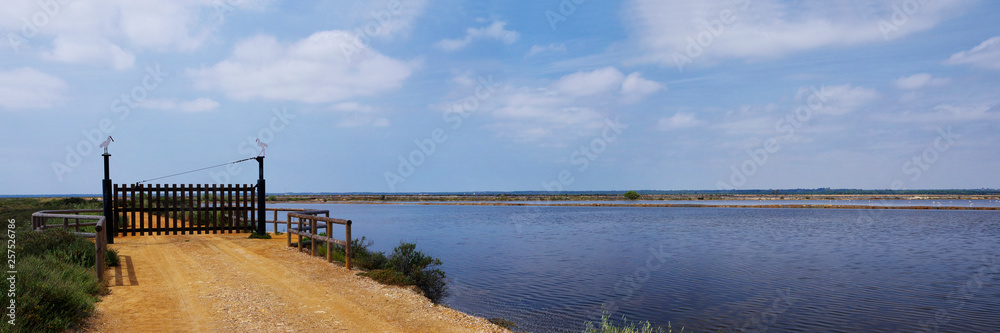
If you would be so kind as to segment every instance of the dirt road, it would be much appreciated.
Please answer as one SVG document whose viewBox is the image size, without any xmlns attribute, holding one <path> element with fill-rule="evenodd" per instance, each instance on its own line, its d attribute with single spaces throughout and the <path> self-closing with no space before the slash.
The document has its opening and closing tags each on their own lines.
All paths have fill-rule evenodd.
<svg viewBox="0 0 1000 333">
<path fill-rule="evenodd" d="M 95 332 L 401 332 L 507 332 L 482 319 L 432 304 L 414 291 L 381 285 L 322 259 L 285 247 L 284 236 L 269 240 L 248 239 L 246 234 L 215 234 L 211 235 L 134 236 L 117 238 L 111 248 L 118 250 L 123 266 L 109 270 L 109 294 L 98 303 L 96 312 L 82 330 Z"/>
</svg>

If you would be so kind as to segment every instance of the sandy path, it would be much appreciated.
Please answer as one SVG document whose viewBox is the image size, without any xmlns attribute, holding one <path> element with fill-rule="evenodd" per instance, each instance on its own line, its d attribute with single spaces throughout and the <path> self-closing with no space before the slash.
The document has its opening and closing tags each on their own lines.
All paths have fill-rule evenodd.
<svg viewBox="0 0 1000 333">
<path fill-rule="evenodd" d="M 248 239 L 246 234 L 211 234 L 129 237 L 116 238 L 116 244 L 111 245 L 122 256 L 122 267 L 110 269 L 108 281 L 110 293 L 98 303 L 96 313 L 83 328 L 87 332 L 209 332 L 228 331 L 297 332 L 311 331 L 338 332 L 507 332 L 482 319 L 433 304 L 411 290 L 379 285 L 342 267 L 285 247 L 284 237 L 267 240 Z"/>
</svg>

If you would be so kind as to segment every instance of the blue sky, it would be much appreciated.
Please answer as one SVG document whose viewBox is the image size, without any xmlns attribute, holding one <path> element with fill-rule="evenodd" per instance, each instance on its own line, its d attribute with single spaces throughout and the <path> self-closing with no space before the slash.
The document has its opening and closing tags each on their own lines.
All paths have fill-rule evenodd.
<svg viewBox="0 0 1000 333">
<path fill-rule="evenodd" d="M 269 192 L 370 192 L 776 188 L 1000 188 L 1000 26 L 996 19 L 1000 3 L 985 1 L 821 1 L 734 0 L 690 1 L 544 1 L 498 2 L 401 0 L 352 2 L 243 0 L 121 1 L 7 0 L 0 21 L 4 38 L 0 54 L 0 130 L 3 134 L 0 194 L 98 193 L 103 170 L 98 144 L 111 134 L 112 179 L 125 184 L 257 155 L 256 138 L 267 143 L 266 173 Z M 165 183 L 253 183 L 256 178 L 256 163 L 246 163 L 165 179 Z"/>
</svg>

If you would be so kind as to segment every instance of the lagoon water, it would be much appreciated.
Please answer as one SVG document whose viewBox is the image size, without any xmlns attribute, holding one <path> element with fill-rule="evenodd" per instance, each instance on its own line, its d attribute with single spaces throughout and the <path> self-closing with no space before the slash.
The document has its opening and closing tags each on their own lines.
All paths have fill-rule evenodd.
<svg viewBox="0 0 1000 333">
<path fill-rule="evenodd" d="M 1000 330 L 1000 212 L 978 211 L 720 208 L 559 207 L 320 204 L 297 205 L 287 204 L 279 206 L 328 209 L 334 217 L 354 220 L 352 235 L 373 240 L 375 250 L 389 251 L 401 241 L 416 242 L 419 250 L 440 258 L 451 281 L 446 305 L 472 315 L 507 318 L 529 332 L 580 332 L 587 321 L 599 321 L 603 308 L 615 318 L 649 321 L 656 325 L 684 326 L 689 331 L 813 331 L 836 332 L 928 330 L 994 332 Z"/>
</svg>

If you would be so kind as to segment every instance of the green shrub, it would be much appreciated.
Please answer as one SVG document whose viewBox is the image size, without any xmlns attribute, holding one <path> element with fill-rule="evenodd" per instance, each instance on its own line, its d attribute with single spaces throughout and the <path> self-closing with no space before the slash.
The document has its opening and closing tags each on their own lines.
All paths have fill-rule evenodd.
<svg viewBox="0 0 1000 333">
<path fill-rule="evenodd" d="M 106 249 L 105 258 L 105 262 L 107 266 L 112 267 L 120 266 L 120 259 L 116 250 L 110 249 Z"/>
<path fill-rule="evenodd" d="M 374 270 L 384 268 L 387 259 L 383 252 L 374 252 L 369 249 L 374 242 L 366 239 L 364 236 L 358 239 L 352 239 L 351 244 L 351 257 L 353 265 L 365 270 Z M 333 244 L 333 259 L 343 262 L 345 255 L 345 250 L 344 246 Z"/>
<path fill-rule="evenodd" d="M 414 281 L 400 272 L 392 269 L 378 269 L 359 273 L 357 275 L 369 277 L 380 283 L 388 285 L 415 285 Z"/>
<path fill-rule="evenodd" d="M 437 305 L 447 294 L 446 273 L 438 267 L 442 264 L 440 260 L 426 255 L 415 250 L 416 245 L 412 243 L 402 243 L 387 257 L 384 252 L 369 250 L 373 242 L 363 237 L 351 241 L 351 255 L 352 265 L 367 271 L 357 274 L 369 277 L 381 283 L 393 285 L 416 285 L 428 299 Z M 345 248 L 340 245 L 332 245 L 330 250 L 332 259 L 341 262 L 345 262 Z M 324 246 L 320 245 L 317 249 L 318 254 L 325 256 L 328 249 Z"/>
<path fill-rule="evenodd" d="M 250 234 L 248 238 L 253 239 L 270 239 L 272 238 L 270 234 L 266 233 L 262 234 L 259 234 L 255 232 L 254 232 Z"/>
<path fill-rule="evenodd" d="M 95 246 L 93 242 L 73 234 L 61 228 L 54 228 L 43 232 L 27 231 L 21 234 L 19 241 L 19 256 L 52 256 L 65 262 L 85 267 L 93 267 L 95 262 Z M 106 248 L 105 257 L 105 265 L 110 266 L 119 266 L 119 259 L 115 250 Z"/>
<path fill-rule="evenodd" d="M 642 197 L 641 196 L 641 195 L 635 191 L 629 191 L 623 194 L 624 198 L 628 200 L 636 200 Z"/>
<path fill-rule="evenodd" d="M 417 287 L 421 289 L 426 297 L 437 305 L 448 294 L 446 282 L 446 273 L 437 267 L 443 263 L 438 259 L 424 254 L 415 250 L 416 244 L 412 243 L 403 243 L 394 249 L 391 255 L 387 258 L 386 267 L 400 272 L 414 281 Z"/>
<path fill-rule="evenodd" d="M 0 332 L 61 332 L 78 324 L 93 311 L 93 305 L 102 289 L 96 278 L 94 268 L 94 241 L 71 234 L 59 227 L 42 232 L 30 231 L 31 214 L 41 210 L 68 209 L 92 209 L 102 207 L 99 200 L 76 198 L 11 198 L 0 200 L 0 216 L 16 219 L 17 250 L 17 290 L 15 298 L 18 309 L 17 326 L 0 325 Z M 116 251 L 108 249 L 104 261 L 110 266 L 118 265 L 120 261 Z"/>
<path fill-rule="evenodd" d="M 17 326 L 21 332 L 61 332 L 74 325 L 91 314 L 96 297 L 100 290 L 100 285 L 92 271 L 80 266 L 67 263 L 52 256 L 27 256 L 21 258 L 18 264 L 18 280 L 19 286 L 16 298 L 19 311 Z"/>
</svg>

